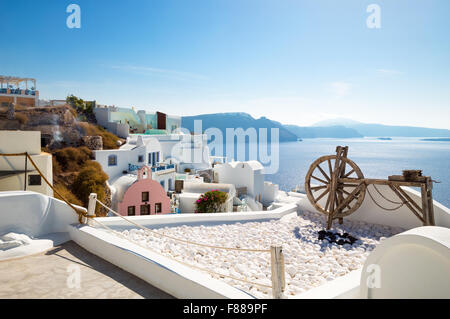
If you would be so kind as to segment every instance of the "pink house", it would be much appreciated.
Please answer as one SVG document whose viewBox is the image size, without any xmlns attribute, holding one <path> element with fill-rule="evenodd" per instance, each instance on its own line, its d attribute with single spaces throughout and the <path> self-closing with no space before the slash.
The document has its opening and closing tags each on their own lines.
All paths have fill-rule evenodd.
<svg viewBox="0 0 450 319">
<path fill-rule="evenodd" d="M 170 200 L 160 183 L 152 179 L 152 169 L 144 165 L 138 172 L 138 179 L 132 184 L 128 188 L 123 195 L 122 201 L 118 203 L 118 212 L 123 216 L 165 214 L 170 213 Z"/>
</svg>

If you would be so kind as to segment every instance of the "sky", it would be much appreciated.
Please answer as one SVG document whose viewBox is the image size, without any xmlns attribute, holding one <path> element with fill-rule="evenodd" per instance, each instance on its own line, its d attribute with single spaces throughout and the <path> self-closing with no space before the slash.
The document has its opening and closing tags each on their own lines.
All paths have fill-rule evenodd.
<svg viewBox="0 0 450 319">
<path fill-rule="evenodd" d="M 42 99 L 62 99 L 71 94 L 103 104 L 121 106 L 180 115 L 190 115 L 225 112 L 246 112 L 257 118 L 263 116 L 287 124 L 307 126 L 319 121 L 334 118 L 348 118 L 362 122 L 442 128 L 450 128 L 450 0 L 342 0 L 160 0 L 107 1 L 99 0 L 1 0 L 0 25 L 3 34 L 0 49 L 0 74 L 35 78 Z M 81 28 L 68 28 L 66 21 L 70 14 L 65 10 L 72 2 L 81 8 Z M 374 12 L 366 10 L 370 4 L 377 4 L 380 10 L 379 28 L 368 28 L 367 21 Z"/>
</svg>

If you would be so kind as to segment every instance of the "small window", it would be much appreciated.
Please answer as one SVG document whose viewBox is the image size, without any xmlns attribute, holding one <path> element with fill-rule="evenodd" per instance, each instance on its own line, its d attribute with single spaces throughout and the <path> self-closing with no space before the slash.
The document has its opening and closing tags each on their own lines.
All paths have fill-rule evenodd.
<svg viewBox="0 0 450 319">
<path fill-rule="evenodd" d="M 150 215 L 150 205 L 141 205 L 140 208 L 140 215 Z"/>
<path fill-rule="evenodd" d="M 161 213 L 162 211 L 162 204 L 160 203 L 156 203 L 155 206 L 155 214 Z"/>
<path fill-rule="evenodd" d="M 117 166 L 117 156 L 115 155 L 109 155 L 108 158 L 108 166 Z"/>
<path fill-rule="evenodd" d="M 135 206 L 129 206 L 128 209 L 128 216 L 135 216 Z"/>
<path fill-rule="evenodd" d="M 146 202 L 149 201 L 149 192 L 142 192 L 142 202 Z"/>
<path fill-rule="evenodd" d="M 160 182 L 161 186 L 165 189 L 165 181 L 163 180 L 161 181 Z"/>
<path fill-rule="evenodd" d="M 148 163 L 151 167 L 152 165 L 152 158 L 151 154 L 153 153 L 148 153 Z"/>
<path fill-rule="evenodd" d="M 144 156 L 143 155 L 139 155 L 138 158 L 138 162 L 144 162 Z"/>
<path fill-rule="evenodd" d="M 39 175 L 29 175 L 28 178 L 28 185 L 31 186 L 37 186 L 41 185 L 41 176 Z"/>
</svg>

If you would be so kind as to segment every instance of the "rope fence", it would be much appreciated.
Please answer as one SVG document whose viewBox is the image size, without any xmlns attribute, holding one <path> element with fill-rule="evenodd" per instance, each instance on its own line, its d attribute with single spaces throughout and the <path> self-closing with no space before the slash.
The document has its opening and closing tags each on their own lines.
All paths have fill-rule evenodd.
<svg viewBox="0 0 450 319">
<path fill-rule="evenodd" d="M 28 159 L 34 168 L 42 178 L 45 182 L 53 191 L 55 193 L 70 207 L 74 210 L 77 215 L 78 213 L 78 219 L 81 224 L 82 222 L 83 217 L 86 218 L 94 218 L 96 214 L 90 216 L 85 212 L 77 208 L 67 200 L 66 200 L 64 196 L 59 193 L 54 187 L 47 179 L 38 167 L 28 152 L 27 152 L 22 153 L 0 154 L 0 156 L 9 157 L 13 157 L 24 156 L 25 158 L 25 173 L 24 190 L 26 190 L 27 180 L 26 181 L 27 173 L 27 167 Z"/>
<path fill-rule="evenodd" d="M 200 270 L 220 277 L 224 277 L 232 279 L 238 281 L 253 285 L 268 288 L 272 288 L 272 286 L 250 281 L 232 276 L 218 273 L 202 267 L 196 266 L 174 258 L 169 256 L 164 255 L 164 258 L 165 257 L 180 263 L 186 266 Z M 142 245 L 138 242 L 131 240 L 127 237 L 123 235 L 119 232 L 114 230 L 103 223 L 95 219 L 93 219 L 94 221 L 104 228 L 111 232 L 117 236 L 136 244 L 141 247 L 156 253 L 161 254 L 147 246 Z"/>
<path fill-rule="evenodd" d="M 230 250 L 244 252 L 271 253 L 271 274 L 272 284 L 271 286 L 228 275 L 218 273 L 211 270 L 190 264 L 168 256 L 165 257 L 180 263 L 186 266 L 221 277 L 228 278 L 241 282 L 260 287 L 271 288 L 273 297 L 277 299 L 282 298 L 285 287 L 285 281 L 284 258 L 281 247 L 277 246 L 273 246 L 269 249 L 236 248 L 204 244 L 178 238 L 165 234 L 159 232 L 139 224 L 118 213 L 97 199 L 97 195 L 93 193 L 89 197 L 88 214 L 90 216 L 94 215 L 96 206 L 97 203 L 109 211 L 116 216 L 144 231 L 158 236 L 163 237 L 185 244 L 215 249 Z M 160 253 L 150 248 L 130 239 L 119 232 L 115 231 L 103 223 L 96 219 L 90 219 L 89 222 L 94 221 L 117 236 L 129 241 L 153 252 L 160 254 Z"/>
<path fill-rule="evenodd" d="M 273 297 L 277 299 L 282 298 L 285 287 L 285 281 L 284 258 L 282 252 L 282 248 L 278 246 L 273 246 L 269 249 L 261 249 L 239 248 L 227 247 L 204 244 L 178 238 L 155 231 L 132 221 L 108 207 L 97 199 L 95 192 L 90 195 L 87 213 L 71 204 L 47 179 L 28 153 L 22 153 L 0 154 L 0 156 L 9 157 L 14 157 L 25 156 L 25 183 L 24 190 L 26 190 L 28 166 L 28 160 L 48 186 L 70 207 L 71 207 L 78 216 L 79 224 L 84 223 L 91 224 L 90 221 L 93 221 L 114 234 L 152 252 L 161 254 L 147 246 L 142 245 L 139 243 L 131 240 L 119 232 L 115 231 L 95 218 L 95 210 L 97 202 L 113 214 L 121 218 L 127 222 L 147 232 L 185 244 L 215 249 L 232 250 L 243 252 L 271 253 L 271 274 L 272 284 L 271 286 L 228 275 L 222 274 L 197 266 L 184 262 L 168 256 L 165 257 L 184 265 L 213 275 L 226 278 L 256 286 L 271 288 Z"/>
</svg>

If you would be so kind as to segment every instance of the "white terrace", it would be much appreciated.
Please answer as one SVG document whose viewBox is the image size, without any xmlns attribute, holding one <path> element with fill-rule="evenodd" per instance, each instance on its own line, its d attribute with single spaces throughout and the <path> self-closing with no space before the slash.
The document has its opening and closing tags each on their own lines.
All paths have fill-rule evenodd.
<svg viewBox="0 0 450 319">
<path fill-rule="evenodd" d="M 8 266 L 17 258 L 45 252 L 60 244 L 73 242 L 91 253 L 148 283 L 150 289 L 157 289 L 177 298 L 437 298 L 450 298 L 450 210 L 434 201 L 434 211 L 437 226 L 424 226 L 404 207 L 393 213 L 383 212 L 367 198 L 356 213 L 345 219 L 342 230 L 347 230 L 360 239 L 355 245 L 339 246 L 332 244 L 318 245 L 313 237 L 307 237 L 324 225 L 323 216 L 316 213 L 304 195 L 294 193 L 278 196 L 274 211 L 202 214 L 176 214 L 149 216 L 94 218 L 83 218 L 85 223 L 80 225 L 74 210 L 61 201 L 34 192 L 2 192 L 0 196 L 1 217 L 0 222 L 0 233 L 12 232 L 29 236 L 33 239 L 28 243 L 0 252 L 3 276 L 0 294 L 17 279 L 17 269 Z M 309 278 L 315 262 L 328 274 L 322 278 Z M 420 194 L 408 188 L 403 188 L 415 202 L 420 200 Z M 92 214 L 96 205 L 104 205 L 92 197 L 87 214 Z M 52 264 L 54 260 L 42 254 L 39 262 Z M 379 187 L 386 198 L 390 196 L 386 188 Z M 25 276 L 34 276 L 25 268 Z M 28 280 L 30 286 L 38 281 Z M 210 265 L 216 260 L 225 262 Z"/>
</svg>

